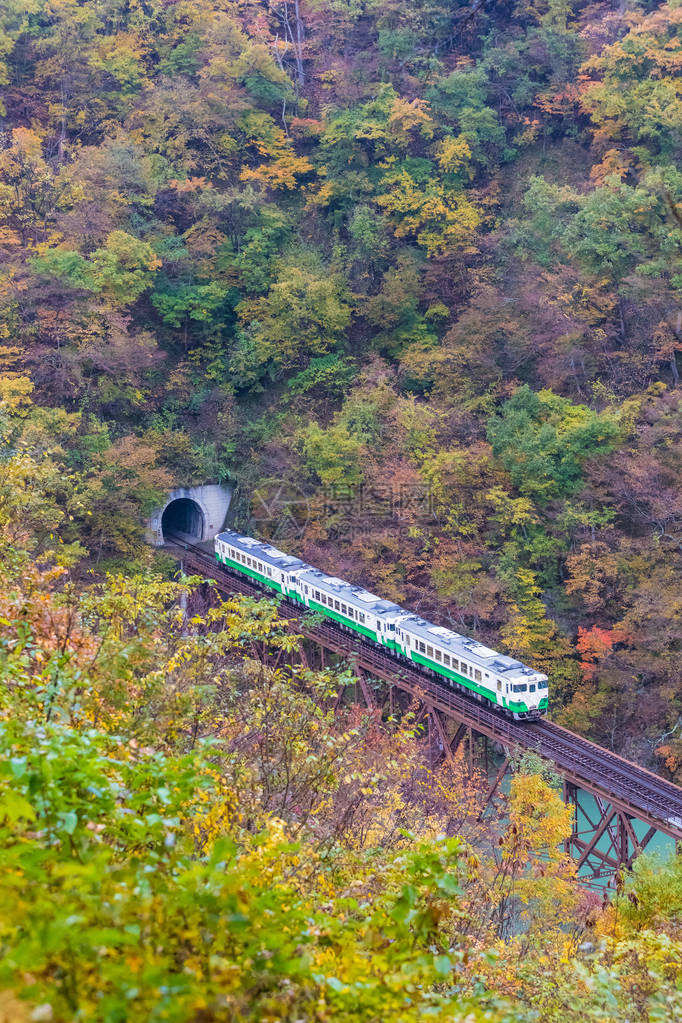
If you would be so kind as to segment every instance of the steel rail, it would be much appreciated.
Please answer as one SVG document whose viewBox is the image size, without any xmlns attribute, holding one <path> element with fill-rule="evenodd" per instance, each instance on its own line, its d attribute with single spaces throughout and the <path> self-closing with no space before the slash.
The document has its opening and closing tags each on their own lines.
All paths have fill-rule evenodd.
<svg viewBox="0 0 682 1023">
<path fill-rule="evenodd" d="M 516 746 L 534 751 L 554 763 L 566 780 L 584 790 L 609 800 L 614 809 L 637 819 L 682 842 L 682 788 L 570 731 L 547 720 L 519 722 L 509 718 L 496 708 L 458 690 L 452 690 L 405 658 L 380 649 L 351 630 L 326 621 L 320 623 L 317 613 L 312 621 L 305 620 L 313 614 L 286 598 L 280 598 L 279 612 L 282 617 L 298 621 L 301 633 L 343 657 L 390 685 L 425 700 L 436 710 L 467 725 L 505 747 Z M 212 553 L 180 537 L 172 537 L 167 545 L 170 552 L 183 561 L 187 568 L 215 581 L 218 590 L 227 593 L 237 592 L 253 596 L 273 595 L 271 591 L 217 564 Z"/>
</svg>

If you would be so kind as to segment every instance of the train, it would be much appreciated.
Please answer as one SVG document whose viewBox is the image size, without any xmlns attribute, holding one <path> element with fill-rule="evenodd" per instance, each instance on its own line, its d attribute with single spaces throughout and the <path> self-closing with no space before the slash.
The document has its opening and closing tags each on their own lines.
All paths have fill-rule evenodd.
<svg viewBox="0 0 682 1023">
<path fill-rule="evenodd" d="M 518 720 L 539 718 L 548 711 L 549 687 L 547 676 L 511 657 L 493 650 L 474 639 L 432 623 L 393 602 L 376 596 L 362 587 L 330 575 L 292 555 L 287 554 L 268 543 L 232 530 L 226 530 L 215 536 L 215 554 L 218 565 L 231 572 L 245 576 L 262 587 L 324 616 L 344 628 L 415 665 L 448 687 L 464 691 L 478 700 L 495 706 L 502 713 Z"/>
</svg>

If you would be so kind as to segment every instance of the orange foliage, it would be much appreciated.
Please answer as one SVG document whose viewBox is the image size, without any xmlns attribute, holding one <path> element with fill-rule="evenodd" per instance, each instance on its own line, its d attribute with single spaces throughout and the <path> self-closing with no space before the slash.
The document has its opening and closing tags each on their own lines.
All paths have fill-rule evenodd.
<svg viewBox="0 0 682 1023">
<path fill-rule="evenodd" d="M 578 628 L 578 639 L 576 645 L 578 651 L 582 656 L 581 665 L 584 675 L 591 680 L 596 672 L 598 662 L 608 656 L 616 644 L 625 642 L 627 638 L 625 631 L 617 629 L 604 629 L 594 626 L 590 629 Z"/>
</svg>

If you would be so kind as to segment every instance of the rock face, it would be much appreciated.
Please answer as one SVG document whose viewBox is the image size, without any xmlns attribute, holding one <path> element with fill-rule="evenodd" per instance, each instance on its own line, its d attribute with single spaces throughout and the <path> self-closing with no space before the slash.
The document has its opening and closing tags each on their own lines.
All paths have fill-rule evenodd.
<svg viewBox="0 0 682 1023">
<path fill-rule="evenodd" d="M 162 546 L 168 533 L 180 534 L 196 542 L 210 541 L 222 529 L 231 501 L 233 489 L 230 485 L 209 484 L 209 485 L 175 489 L 169 494 L 165 504 L 154 511 L 147 521 L 146 528 L 147 541 L 154 546 Z"/>
</svg>

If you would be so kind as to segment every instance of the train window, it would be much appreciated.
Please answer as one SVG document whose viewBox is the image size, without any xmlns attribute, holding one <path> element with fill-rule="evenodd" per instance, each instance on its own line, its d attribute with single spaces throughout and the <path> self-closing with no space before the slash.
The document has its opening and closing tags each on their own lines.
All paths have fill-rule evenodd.
<svg viewBox="0 0 682 1023">
<path fill-rule="evenodd" d="M 449 667 L 450 665 L 450 655 L 446 653 L 443 656 L 443 661 L 445 665 Z"/>
<path fill-rule="evenodd" d="M 440 650 L 436 649 L 435 652 L 435 657 L 437 661 L 442 662 L 442 654 Z"/>
<path fill-rule="evenodd" d="M 476 669 L 474 671 L 474 676 L 476 681 L 481 681 L 482 679 L 482 674 L 480 670 Z"/>
<path fill-rule="evenodd" d="M 536 691 L 536 686 L 533 684 L 532 683 L 529 687 L 529 692 L 531 693 L 535 693 Z"/>
<path fill-rule="evenodd" d="M 427 646 L 426 653 L 429 658 L 433 658 L 434 654 L 433 649 L 431 646 Z"/>
<path fill-rule="evenodd" d="M 334 603 L 334 608 L 335 610 L 340 611 L 340 603 L 337 599 Z"/>
<path fill-rule="evenodd" d="M 499 678 L 497 681 L 497 689 L 500 693 L 502 689 L 502 682 Z"/>
<path fill-rule="evenodd" d="M 459 670 L 459 661 L 453 657 L 452 660 L 452 665 L 453 669 L 458 670 Z"/>
<path fill-rule="evenodd" d="M 546 680 L 538 683 L 538 689 L 548 689 L 548 681 Z"/>
</svg>

